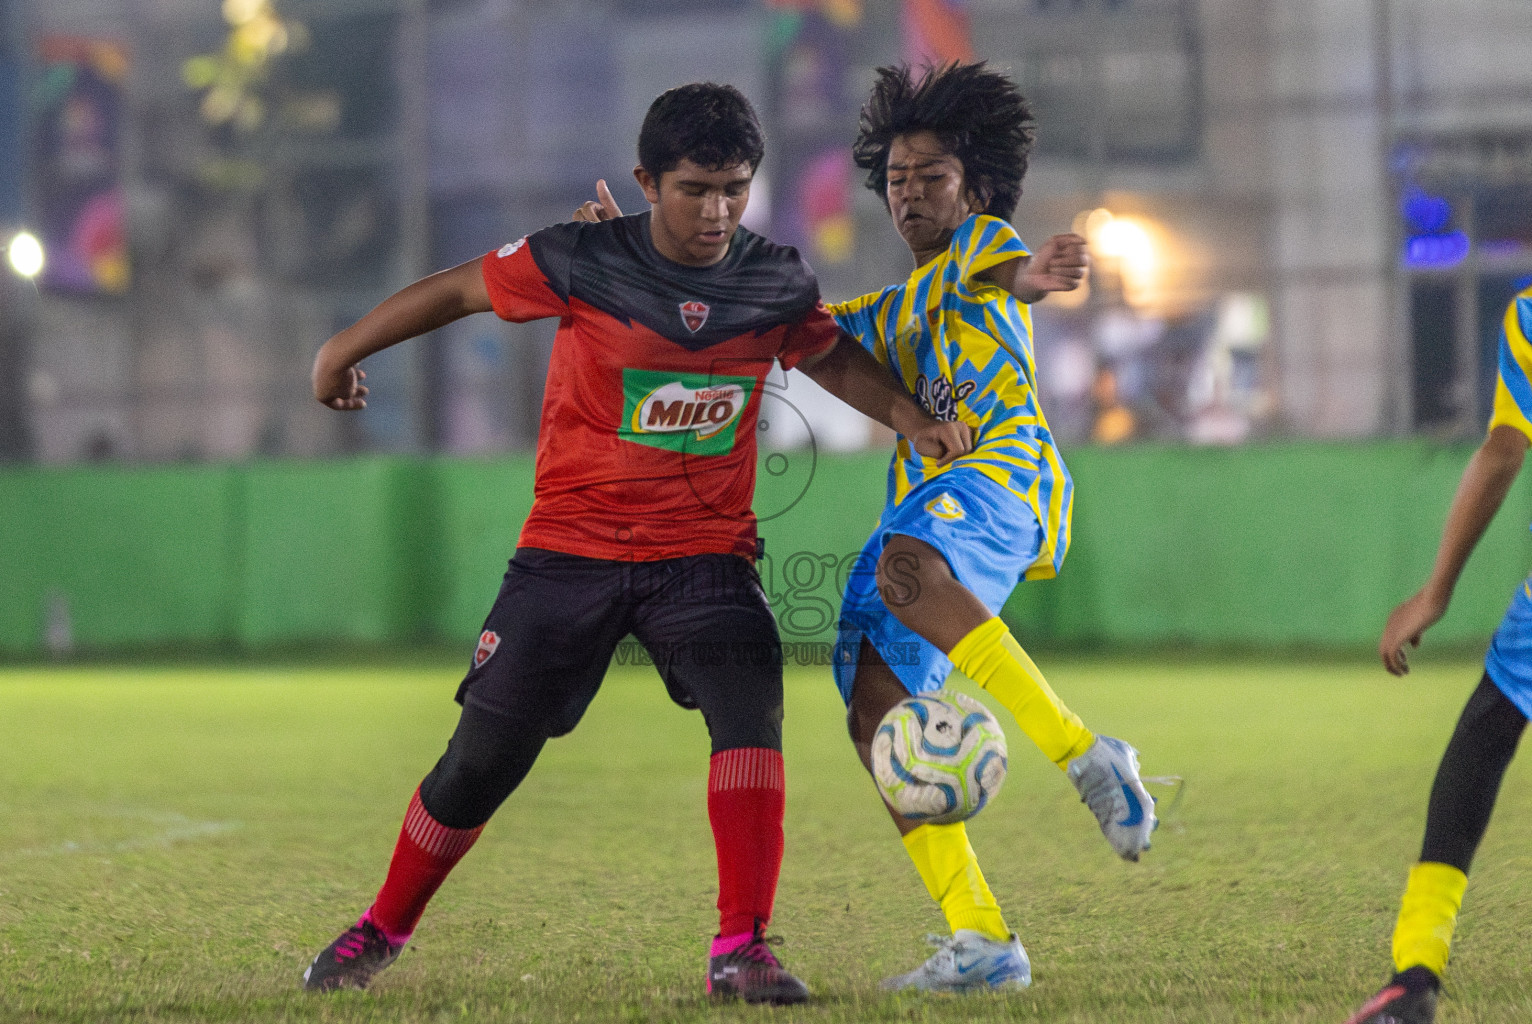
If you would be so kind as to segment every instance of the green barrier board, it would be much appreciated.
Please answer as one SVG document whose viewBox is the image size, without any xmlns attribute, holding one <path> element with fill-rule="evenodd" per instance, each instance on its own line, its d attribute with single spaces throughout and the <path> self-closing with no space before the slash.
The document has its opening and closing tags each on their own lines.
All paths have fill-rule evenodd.
<svg viewBox="0 0 1532 1024">
<path fill-rule="evenodd" d="M 35 657 L 66 634 L 79 649 L 107 652 L 224 645 L 257 652 L 297 644 L 471 643 L 495 594 L 532 499 L 533 461 L 524 456 L 488 460 L 387 458 L 211 467 L 9 469 L 0 477 L 0 656 Z M 1059 579 L 1022 584 L 1004 611 L 1025 644 L 1371 648 L 1389 609 L 1422 582 L 1430 567 L 1446 509 L 1471 448 L 1403 442 L 1371 444 L 1286 443 L 1223 450 L 1149 447 L 1075 450 L 1067 458 L 1077 483 L 1073 545 Z M 798 658 L 832 637 L 839 593 L 882 506 L 886 465 L 884 454 L 838 455 L 803 451 L 764 454 L 758 470 L 756 509 L 766 546 L 761 579 Z M 1532 480 L 1519 481 L 1466 569 L 1450 613 L 1430 634 L 1435 642 L 1483 643 L 1532 563 Z"/>
<path fill-rule="evenodd" d="M 0 473 L 0 654 L 28 654 L 45 649 L 51 627 L 56 645 L 71 637 L 95 647 L 222 643 L 232 637 L 240 586 L 239 555 L 235 516 L 241 472 L 236 469 L 196 468 L 9 470 Z"/>
</svg>

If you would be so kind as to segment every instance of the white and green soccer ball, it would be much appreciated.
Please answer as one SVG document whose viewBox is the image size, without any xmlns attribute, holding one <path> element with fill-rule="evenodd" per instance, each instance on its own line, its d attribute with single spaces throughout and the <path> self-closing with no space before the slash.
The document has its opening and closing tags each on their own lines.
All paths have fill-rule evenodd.
<svg viewBox="0 0 1532 1024">
<path fill-rule="evenodd" d="M 903 817 L 924 823 L 945 824 L 966 820 L 976 814 L 999 792 L 1007 771 L 1007 749 L 1004 734 L 994 716 L 979 702 L 963 694 L 945 690 L 906 698 L 886 714 L 872 739 L 871 754 L 873 774 L 883 798 Z"/>
</svg>

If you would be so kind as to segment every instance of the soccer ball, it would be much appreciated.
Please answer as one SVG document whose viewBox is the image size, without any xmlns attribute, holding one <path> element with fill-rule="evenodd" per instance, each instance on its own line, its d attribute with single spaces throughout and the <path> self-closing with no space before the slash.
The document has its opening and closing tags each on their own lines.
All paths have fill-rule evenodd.
<svg viewBox="0 0 1532 1024">
<path fill-rule="evenodd" d="M 1000 789 L 1008 768 L 1005 736 L 993 715 L 974 699 L 956 692 L 944 691 L 909 697 L 885 714 L 870 745 L 873 774 L 883 798 L 903 817 L 925 823 L 944 824 L 964 821 L 980 811 Z"/>
</svg>

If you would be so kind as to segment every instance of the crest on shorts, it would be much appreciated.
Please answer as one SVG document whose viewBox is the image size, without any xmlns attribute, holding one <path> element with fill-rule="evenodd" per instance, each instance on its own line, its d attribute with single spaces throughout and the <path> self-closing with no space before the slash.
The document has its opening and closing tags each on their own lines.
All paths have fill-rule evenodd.
<svg viewBox="0 0 1532 1024">
<path fill-rule="evenodd" d="M 526 238 L 524 235 L 521 239 L 503 246 L 497 251 L 497 258 L 503 258 L 507 257 L 518 251 L 526 243 Z"/>
<path fill-rule="evenodd" d="M 691 333 L 695 333 L 703 327 L 707 320 L 710 310 L 710 306 L 695 300 L 691 300 L 680 304 L 679 308 L 684 324 Z"/>
<path fill-rule="evenodd" d="M 951 521 L 959 520 L 965 517 L 965 511 L 959 503 L 946 491 L 926 504 L 926 510 L 932 515 L 944 520 Z"/>
<path fill-rule="evenodd" d="M 474 656 L 474 667 L 482 666 L 494 653 L 500 642 L 500 638 L 497 633 L 486 629 L 480 636 Z"/>
</svg>

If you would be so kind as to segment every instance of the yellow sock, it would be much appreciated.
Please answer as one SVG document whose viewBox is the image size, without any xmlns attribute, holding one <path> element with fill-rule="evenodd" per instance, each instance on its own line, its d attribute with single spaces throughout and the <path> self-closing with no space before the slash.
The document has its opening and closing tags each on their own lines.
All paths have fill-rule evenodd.
<svg viewBox="0 0 1532 1024">
<path fill-rule="evenodd" d="M 964 823 L 943 825 L 923 824 L 903 837 L 904 844 L 932 898 L 939 903 L 951 930 L 970 929 L 995 939 L 1007 939 L 1011 933 L 984 878 L 967 837 Z"/>
<path fill-rule="evenodd" d="M 1448 863 L 1420 862 L 1411 868 L 1393 938 L 1393 956 L 1396 972 L 1418 965 L 1426 966 L 1439 977 L 1443 975 L 1448 958 L 1451 940 L 1467 881 L 1465 873 Z"/>
<path fill-rule="evenodd" d="M 996 617 L 979 626 L 955 645 L 949 656 L 956 667 L 996 697 L 1012 714 L 1022 729 L 1043 752 L 1062 769 L 1091 746 L 1095 738 L 1078 717 L 1063 704 L 1052 690 L 1035 664 L 1016 641 L 1002 620 Z"/>
</svg>

